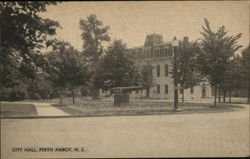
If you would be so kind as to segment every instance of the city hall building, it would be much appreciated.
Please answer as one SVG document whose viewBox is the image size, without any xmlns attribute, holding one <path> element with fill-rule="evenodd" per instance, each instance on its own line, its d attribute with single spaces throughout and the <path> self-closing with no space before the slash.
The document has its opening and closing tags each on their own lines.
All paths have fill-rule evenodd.
<svg viewBox="0 0 250 159">
<path fill-rule="evenodd" d="M 170 73 L 173 67 L 172 63 L 173 59 L 173 47 L 171 42 L 164 42 L 162 35 L 156 34 L 151 34 L 146 36 L 145 42 L 143 46 L 136 47 L 128 49 L 128 53 L 132 55 L 135 59 L 137 65 L 140 67 L 144 65 L 149 64 L 153 67 L 152 75 L 153 79 L 153 84 L 150 90 L 150 95 L 149 93 L 150 98 L 157 99 L 174 99 L 174 88 L 173 79 Z M 211 86 L 206 82 L 204 82 L 199 85 L 189 89 L 185 89 L 184 93 L 185 99 L 196 99 L 208 97 L 211 97 L 212 93 Z M 132 91 L 130 94 L 130 98 L 141 98 L 146 96 L 146 89 L 141 91 Z M 107 96 L 111 91 L 101 91 L 101 96 Z M 179 90 L 179 98 L 183 97 L 182 96 L 182 90 Z M 188 37 L 184 37 L 182 41 L 189 41 Z"/>
</svg>

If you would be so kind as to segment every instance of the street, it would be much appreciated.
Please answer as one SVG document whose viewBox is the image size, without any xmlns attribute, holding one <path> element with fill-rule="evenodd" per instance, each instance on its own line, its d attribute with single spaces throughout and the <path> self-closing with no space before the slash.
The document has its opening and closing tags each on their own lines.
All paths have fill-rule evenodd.
<svg viewBox="0 0 250 159">
<path fill-rule="evenodd" d="M 1 158 L 19 158 L 30 157 L 34 158 L 53 157 L 61 157 L 65 158 L 72 157 L 230 157 L 241 156 L 245 157 L 250 155 L 249 148 L 249 105 L 245 104 L 240 105 L 245 107 L 238 111 L 225 112 L 221 113 L 189 114 L 167 115 L 131 116 L 97 117 L 63 118 L 25 119 L 1 119 Z M 31 148 L 49 150 L 49 148 L 76 148 L 74 147 L 84 148 L 84 152 L 53 152 L 49 151 L 39 152 L 19 152 L 17 148 Z"/>
</svg>

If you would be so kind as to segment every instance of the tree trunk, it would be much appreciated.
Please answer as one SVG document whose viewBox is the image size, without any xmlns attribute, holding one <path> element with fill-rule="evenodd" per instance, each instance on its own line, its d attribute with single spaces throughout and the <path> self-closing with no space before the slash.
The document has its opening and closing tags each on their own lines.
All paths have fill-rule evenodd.
<svg viewBox="0 0 250 159">
<path fill-rule="evenodd" d="M 140 95 L 140 100 L 142 100 L 142 89 L 139 91 L 141 92 Z"/>
<path fill-rule="evenodd" d="M 217 94 L 217 90 L 215 89 L 217 89 L 215 85 L 214 87 L 214 106 L 216 106 Z"/>
<path fill-rule="evenodd" d="M 226 100 L 226 92 L 227 91 L 223 90 L 223 101 L 225 104 Z"/>
<path fill-rule="evenodd" d="M 221 90 L 219 86 L 219 94 L 218 101 L 220 104 L 221 100 Z"/>
<path fill-rule="evenodd" d="M 229 92 L 229 103 L 231 103 L 231 89 Z"/>
<path fill-rule="evenodd" d="M 184 92 L 184 88 L 182 88 L 182 104 L 184 104 L 184 96 L 185 98 Z"/>
<path fill-rule="evenodd" d="M 74 87 L 72 87 L 72 103 L 75 104 L 75 100 L 74 91 Z"/>
<path fill-rule="evenodd" d="M 250 103 L 250 79 L 249 77 L 248 86 L 248 97 L 247 102 Z"/>
<path fill-rule="evenodd" d="M 60 89 L 60 102 L 58 103 L 62 104 L 62 97 L 63 89 Z"/>
</svg>

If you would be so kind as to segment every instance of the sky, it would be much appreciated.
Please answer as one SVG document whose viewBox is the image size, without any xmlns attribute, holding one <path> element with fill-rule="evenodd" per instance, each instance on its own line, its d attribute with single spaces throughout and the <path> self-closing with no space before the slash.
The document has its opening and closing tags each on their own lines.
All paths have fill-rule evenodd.
<svg viewBox="0 0 250 159">
<path fill-rule="evenodd" d="M 48 6 L 47 11 L 41 14 L 42 17 L 58 21 L 63 29 L 58 29 L 56 37 L 61 40 L 67 41 L 77 49 L 81 51 L 83 42 L 80 36 L 82 32 L 79 27 L 79 23 L 80 19 L 85 19 L 91 14 L 96 14 L 98 19 L 102 21 L 104 25 L 110 26 L 109 34 L 110 34 L 112 40 L 117 39 L 121 39 L 127 44 L 128 48 L 140 46 L 144 45 L 146 35 L 154 33 L 161 34 L 166 42 L 172 40 L 175 35 L 177 39 L 181 39 L 185 36 L 188 36 L 191 41 L 201 37 L 202 25 L 204 25 L 204 18 L 207 18 L 210 23 L 211 28 L 215 31 L 221 26 L 224 25 L 229 35 L 235 35 L 239 33 L 243 34 L 241 38 L 237 41 L 245 48 L 249 43 L 249 15 L 250 1 L 160 1 L 156 2 L 150 1 L 133 1 L 121 2 L 123 1 L 100 2 L 94 1 L 96 2 L 64 2 L 60 3 L 55 6 Z"/>
</svg>

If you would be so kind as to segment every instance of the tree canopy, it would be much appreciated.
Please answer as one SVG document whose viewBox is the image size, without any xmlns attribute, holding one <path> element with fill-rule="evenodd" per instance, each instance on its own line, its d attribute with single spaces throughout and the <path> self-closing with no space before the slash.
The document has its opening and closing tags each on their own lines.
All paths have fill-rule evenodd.
<svg viewBox="0 0 250 159">
<path fill-rule="evenodd" d="M 43 56 L 39 54 L 39 49 L 44 46 L 44 45 L 47 40 L 47 36 L 54 35 L 56 34 L 56 28 L 59 27 L 59 23 L 55 21 L 48 19 L 41 18 L 37 13 L 45 12 L 48 5 L 56 5 L 58 2 L 39 1 L 41 2 L 25 2 L 20 1 L 16 2 L 0 2 L 1 13 L 0 11 L 1 25 L 0 27 L 1 33 L 0 64 L 1 68 L 1 82 L 2 90 L 9 90 L 2 93 L 7 97 L 11 92 L 13 95 L 13 100 L 15 95 L 17 99 L 21 99 L 25 98 L 27 84 L 24 83 L 29 79 L 37 78 L 35 73 L 42 69 L 42 64 L 41 64 Z M 20 90 L 23 90 L 22 97 L 20 97 Z"/>
<path fill-rule="evenodd" d="M 139 70 L 135 65 L 134 60 L 127 54 L 126 53 L 126 46 L 127 45 L 123 44 L 121 40 L 115 40 L 108 48 L 105 55 L 100 62 L 97 68 L 97 71 L 95 80 L 95 84 L 96 88 L 109 89 L 113 87 L 117 87 L 134 86 L 139 85 L 140 79 Z"/>
<path fill-rule="evenodd" d="M 219 27 L 219 29 L 215 32 L 211 30 L 210 25 L 207 19 L 204 19 L 205 25 L 201 27 L 203 28 L 203 32 L 201 32 L 202 37 L 201 42 L 201 50 L 198 55 L 197 58 L 197 67 L 201 74 L 205 76 L 209 81 L 212 86 L 214 86 L 215 90 L 215 106 L 216 104 L 216 88 L 221 84 L 222 84 L 225 78 L 225 74 L 230 64 L 230 58 L 233 57 L 235 51 L 237 51 L 241 46 L 237 44 L 237 40 L 241 37 L 241 33 L 238 34 L 234 36 L 228 36 L 224 26 Z"/>
<path fill-rule="evenodd" d="M 108 32 L 109 26 L 103 26 L 103 22 L 97 19 L 97 16 L 93 14 L 89 15 L 86 20 L 82 19 L 80 21 L 80 28 L 82 31 L 82 32 L 81 36 L 84 43 L 83 44 L 83 53 L 86 58 L 92 62 L 95 63 L 97 62 L 103 53 L 104 51 L 103 47 L 102 42 L 106 42 L 110 41 L 110 36 L 109 38 Z"/>
</svg>

